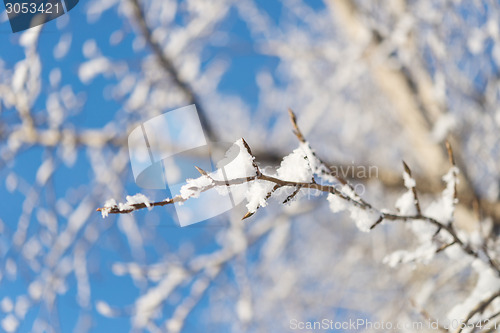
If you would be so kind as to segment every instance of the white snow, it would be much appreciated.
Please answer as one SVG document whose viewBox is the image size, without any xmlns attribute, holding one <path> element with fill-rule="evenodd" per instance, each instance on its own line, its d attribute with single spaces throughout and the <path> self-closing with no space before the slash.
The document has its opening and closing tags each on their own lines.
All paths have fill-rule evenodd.
<svg viewBox="0 0 500 333">
<path fill-rule="evenodd" d="M 441 198 L 431 203 L 425 211 L 426 215 L 446 224 L 450 223 L 452 220 L 455 207 L 457 201 L 454 197 L 454 190 L 455 186 L 458 182 L 457 175 L 458 177 L 459 169 L 456 167 L 452 167 L 449 171 L 443 178 L 446 183 L 446 187 L 442 194 Z"/>
<path fill-rule="evenodd" d="M 416 182 L 415 181 L 407 172 L 403 172 L 404 186 L 409 189 L 410 189 L 416 186 Z"/>
<path fill-rule="evenodd" d="M 111 210 L 111 208 L 117 206 L 116 200 L 114 199 L 108 199 L 105 203 L 103 208 L 101 211 L 102 217 L 105 218 L 106 218 Z"/>
<path fill-rule="evenodd" d="M 248 202 L 246 206 L 249 212 L 254 213 L 259 207 L 264 207 L 268 204 L 265 199 L 267 195 L 272 189 L 274 186 L 274 184 L 270 182 L 257 180 L 249 184 L 249 188 L 247 192 L 246 197 Z"/>
<path fill-rule="evenodd" d="M 350 213 L 350 217 L 354 220 L 357 227 L 360 231 L 365 232 L 369 232 L 372 225 L 379 219 L 380 215 L 376 212 L 366 209 L 361 208 L 351 204 L 348 209 Z"/>
<path fill-rule="evenodd" d="M 207 176 L 203 175 L 195 179 L 187 179 L 186 184 L 181 187 L 180 194 L 183 199 L 194 198 L 198 198 L 201 192 L 205 189 L 213 185 L 213 180 Z"/>
<path fill-rule="evenodd" d="M 288 181 L 301 182 L 310 182 L 312 178 L 313 174 L 307 156 L 304 151 L 300 146 L 290 154 L 284 157 L 279 168 L 277 170 L 277 174 L 280 179 Z"/>
<path fill-rule="evenodd" d="M 343 199 L 339 196 L 331 193 L 329 194 L 328 195 L 327 200 L 330 202 L 329 206 L 332 212 L 335 213 L 343 211 L 347 209 L 348 205 L 345 199 Z"/>
<path fill-rule="evenodd" d="M 346 184 L 342 186 L 340 191 L 347 197 L 353 200 L 358 201 L 360 200 L 359 196 L 356 194 L 352 187 Z"/>
<path fill-rule="evenodd" d="M 409 262 L 427 264 L 433 259 L 438 248 L 436 244 L 432 243 L 432 240 L 424 243 L 412 251 L 400 250 L 396 251 L 391 254 L 387 255 L 383 260 L 383 262 L 391 267 L 395 267 L 401 263 L 411 263 Z"/>
<path fill-rule="evenodd" d="M 150 199 L 143 194 L 139 193 L 132 196 L 126 196 L 126 203 L 117 203 L 115 199 L 110 199 L 105 202 L 104 206 L 101 210 L 102 217 L 104 218 L 108 216 L 110 211 L 113 207 L 117 207 L 121 211 L 127 211 L 134 210 L 133 205 L 138 204 L 144 203 L 149 210 L 151 208 Z"/>
<path fill-rule="evenodd" d="M 138 193 L 133 196 L 126 196 L 126 200 L 127 200 L 126 204 L 131 205 L 135 204 L 139 204 L 144 203 L 147 207 L 151 207 L 150 203 L 150 199 L 143 194 L 139 193 Z"/>
<path fill-rule="evenodd" d="M 254 157 L 247 152 L 242 139 L 238 139 L 230 148 L 226 153 L 224 158 L 216 163 L 218 169 L 212 176 L 213 179 L 222 181 L 250 177 L 256 176 L 256 171 L 253 165 Z"/>
<path fill-rule="evenodd" d="M 403 175 L 404 185 L 408 190 L 396 201 L 395 206 L 398 210 L 400 214 L 405 215 L 409 215 L 409 216 L 417 214 L 416 205 L 416 201 L 412 190 L 416 185 L 416 181 L 410 176 L 411 175 L 404 170 Z"/>
<path fill-rule="evenodd" d="M 395 206 L 398 210 L 400 214 L 409 216 L 416 215 L 417 211 L 416 208 L 416 204 L 412 190 L 408 190 L 396 201 Z"/>
<path fill-rule="evenodd" d="M 304 154 L 307 158 L 311 169 L 313 173 L 317 175 L 324 180 L 329 181 L 327 182 L 333 183 L 336 181 L 335 177 L 329 175 L 329 171 L 326 166 L 322 164 L 318 158 L 314 154 L 314 150 L 310 146 L 308 142 L 300 143 L 300 147 Z"/>
</svg>

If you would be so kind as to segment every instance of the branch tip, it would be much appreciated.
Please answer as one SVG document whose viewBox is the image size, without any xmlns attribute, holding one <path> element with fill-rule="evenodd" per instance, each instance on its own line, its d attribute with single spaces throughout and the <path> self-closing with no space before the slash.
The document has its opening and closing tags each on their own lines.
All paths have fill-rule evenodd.
<svg viewBox="0 0 500 333">
<path fill-rule="evenodd" d="M 204 176 L 208 176 L 207 172 L 197 166 L 195 166 L 196 170 L 202 175 Z"/>
<path fill-rule="evenodd" d="M 445 142 L 449 159 L 450 163 L 454 166 L 456 165 L 455 162 L 455 160 L 453 152 L 451 145 L 448 140 Z"/>
<path fill-rule="evenodd" d="M 378 220 L 370 227 L 370 230 L 374 229 L 374 228 L 382 222 L 384 218 L 383 216 L 380 216 Z"/>
<path fill-rule="evenodd" d="M 404 160 L 402 161 L 405 172 L 411 177 L 411 170 Z"/>
<path fill-rule="evenodd" d="M 250 147 L 247 142 L 246 142 L 244 138 L 241 138 L 242 142 L 248 153 L 252 156 L 254 155 L 252 153 Z"/>
<path fill-rule="evenodd" d="M 254 215 L 256 213 L 254 212 L 247 212 L 242 218 L 241 220 L 244 220 Z"/>
</svg>

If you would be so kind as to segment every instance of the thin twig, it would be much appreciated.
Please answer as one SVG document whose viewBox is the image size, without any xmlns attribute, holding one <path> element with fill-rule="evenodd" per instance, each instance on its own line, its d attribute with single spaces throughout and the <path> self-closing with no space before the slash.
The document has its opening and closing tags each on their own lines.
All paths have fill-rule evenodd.
<svg viewBox="0 0 500 333">
<path fill-rule="evenodd" d="M 196 105 L 199 117 L 205 134 L 211 141 L 216 142 L 217 138 L 208 120 L 206 113 L 194 91 L 188 83 L 181 79 L 178 69 L 175 66 L 173 62 L 163 51 L 162 47 L 154 38 L 151 30 L 147 24 L 144 11 L 139 1 L 141 0 L 131 0 L 136 20 L 143 36 L 157 58 L 162 68 L 167 72 L 174 82 L 186 96 L 190 103 Z"/>
<path fill-rule="evenodd" d="M 483 312 L 496 298 L 500 297 L 500 291 L 498 291 L 486 299 L 477 304 L 476 307 L 471 310 L 468 314 L 463 322 L 463 323 L 467 324 L 469 321 L 475 314 Z M 457 329 L 456 333 L 461 333 L 465 327 L 461 326 Z"/>
<path fill-rule="evenodd" d="M 418 214 L 421 214 L 421 210 L 417 192 L 416 187 L 416 185 L 412 185 L 411 188 L 413 195 L 415 207 L 417 211 Z M 410 177 L 412 177 L 411 169 L 408 166 L 404 161 L 402 161 L 405 171 L 408 175 Z"/>
</svg>

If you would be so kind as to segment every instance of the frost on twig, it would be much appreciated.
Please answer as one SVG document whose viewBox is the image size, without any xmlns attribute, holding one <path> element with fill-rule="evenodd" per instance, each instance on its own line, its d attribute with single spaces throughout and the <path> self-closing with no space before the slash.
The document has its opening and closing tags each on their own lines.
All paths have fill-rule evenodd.
<svg viewBox="0 0 500 333">
<path fill-rule="evenodd" d="M 316 195 L 326 193 L 332 214 L 347 211 L 360 231 L 368 232 L 385 221 L 404 221 L 415 236 L 416 246 L 414 250 L 399 250 L 385 257 L 384 262 L 393 267 L 403 263 L 427 263 L 433 259 L 435 255 L 442 252 L 452 259 L 464 255 L 470 263 L 478 262 L 474 265 L 487 268 L 495 283 L 499 281 L 500 270 L 489 254 L 485 244 L 481 249 L 472 245 L 453 224 L 454 210 L 457 203 L 457 188 L 459 171 L 455 164 L 451 147 L 447 144 L 451 166 L 450 170 L 443 178 L 446 186 L 439 198 L 425 207 L 421 205 L 418 195 L 416 182 L 408 165 L 403 162 L 403 180 L 407 190 L 395 203 L 397 212 L 376 208 L 356 193 L 353 186 L 327 166 L 316 154 L 298 127 L 294 113 L 289 110 L 294 132 L 299 142 L 299 147 L 283 158 L 278 168 L 261 168 L 253 155 L 249 144 L 243 139 L 238 140 L 226 155 L 226 159 L 235 153 L 234 149 L 238 149 L 238 156 L 230 163 L 219 163 L 217 171 L 209 172 L 196 167 L 202 176 L 195 179 L 188 179 L 178 195 L 170 199 L 151 203 L 143 196 L 127 197 L 127 202 L 118 204 L 113 200 L 108 201 L 100 210 L 102 215 L 128 213 L 141 209 L 194 200 L 203 192 L 215 188 L 220 195 L 226 195 L 234 189 L 246 200 L 247 213 L 242 218 L 246 219 L 254 215 L 259 207 L 265 207 L 270 198 L 285 204 L 298 199 L 305 193 Z M 478 302 L 488 293 L 476 293 L 473 299 L 466 301 L 468 310 L 474 302 Z M 488 283 L 493 288 L 500 291 L 500 284 Z M 478 317 L 474 311 L 467 320 Z M 496 298 L 495 296 L 485 307 Z"/>
<path fill-rule="evenodd" d="M 133 196 L 126 196 L 126 203 L 119 203 L 117 204 L 115 199 L 110 199 L 106 201 L 103 208 L 99 208 L 98 211 L 100 211 L 104 219 L 106 217 L 111 213 L 116 213 L 116 211 L 123 213 L 129 213 L 135 210 L 135 209 L 146 208 L 150 209 L 152 207 L 149 199 L 143 194 L 139 193 Z"/>
</svg>

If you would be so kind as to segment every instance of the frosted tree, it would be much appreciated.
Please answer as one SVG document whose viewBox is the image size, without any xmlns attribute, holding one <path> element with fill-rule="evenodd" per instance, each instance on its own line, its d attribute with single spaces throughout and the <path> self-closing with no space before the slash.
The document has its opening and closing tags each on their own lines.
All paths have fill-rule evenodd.
<svg viewBox="0 0 500 333">
<path fill-rule="evenodd" d="M 1 192 L 0 239 L 0 327 L 6 332 L 84 332 L 109 331 L 109 327 L 122 331 L 289 331 L 293 319 L 300 321 L 328 319 L 340 322 L 356 318 L 374 322 L 439 323 L 439 330 L 454 332 L 488 332 L 500 318 L 497 224 L 500 220 L 498 73 L 499 63 L 498 4 L 491 1 L 351 1 L 343 0 L 260 2 L 248 0 L 187 1 L 159 0 L 103 1 L 91 0 L 52 22 L 17 35 L 3 34 L 4 47 L 0 53 L 0 154 Z M 168 209 L 172 200 L 195 200 L 199 192 L 219 189 L 223 195 L 228 182 L 215 172 L 200 169 L 200 176 L 165 202 L 166 193 L 139 190 L 131 174 L 126 135 L 143 122 L 167 111 L 190 104 L 196 104 L 209 140 L 231 142 L 240 149 L 237 174 L 229 187 L 246 184 L 244 206 L 194 228 L 174 228 Z M 371 166 L 376 166 L 377 174 L 359 174 Z M 360 327 L 359 331 L 377 331 L 374 327 Z M 284 112 L 291 106 L 298 115 Z M 255 68 L 245 58 L 259 63 Z M 410 325 L 404 331 L 419 331 Z"/>
</svg>

